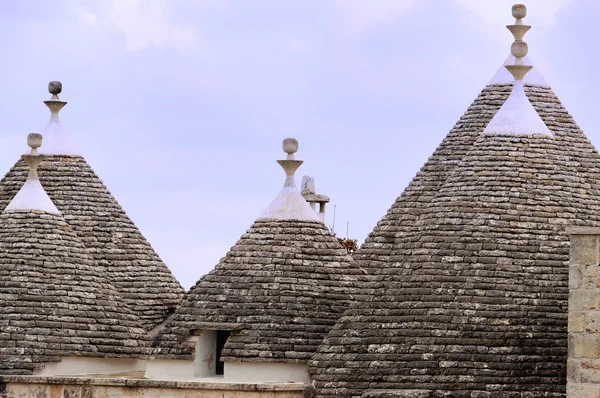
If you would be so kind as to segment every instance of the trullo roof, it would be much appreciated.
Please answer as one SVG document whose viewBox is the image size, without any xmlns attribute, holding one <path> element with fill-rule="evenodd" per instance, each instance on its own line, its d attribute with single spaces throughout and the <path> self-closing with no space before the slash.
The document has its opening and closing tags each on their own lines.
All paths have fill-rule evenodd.
<svg viewBox="0 0 600 398">
<path fill-rule="evenodd" d="M 32 154 L 24 156 L 32 166 L 26 185 L 18 193 L 20 200 L 13 202 L 0 216 L 0 374 L 31 374 L 48 363 L 75 356 L 92 357 L 119 357 L 134 358 L 144 354 L 150 339 L 149 335 L 139 325 L 139 320 L 122 300 L 117 291 L 94 261 L 84 245 L 56 208 L 48 208 L 48 200 L 35 172 L 40 159 L 36 150 L 41 143 L 41 135 L 32 133 L 27 139 L 33 149 Z"/>
<path fill-rule="evenodd" d="M 297 140 L 285 139 L 283 148 L 288 154 L 287 160 L 278 161 L 286 171 L 286 182 L 283 190 L 210 273 L 202 277 L 190 291 L 170 322 L 155 340 L 157 358 L 189 358 L 193 356 L 193 346 L 186 342 L 194 330 L 203 329 L 233 330 L 223 350 L 221 359 L 225 361 L 286 362 L 307 362 L 338 317 L 357 298 L 364 276 L 338 241 L 295 187 L 294 172 L 302 162 L 295 160 L 293 154 L 297 149 Z"/>
<path fill-rule="evenodd" d="M 79 237 L 98 266 L 105 270 L 109 278 L 146 330 L 151 330 L 165 320 L 181 301 L 184 290 L 154 250 L 83 157 L 75 153 L 58 119 L 58 112 L 67 103 L 57 98 L 62 88 L 59 82 L 51 82 L 48 89 L 53 95 L 52 99 L 45 102 L 51 111 L 51 118 L 43 134 L 50 150 L 40 149 L 46 156 L 39 168 L 39 178 L 48 195 Z M 27 174 L 27 167 L 21 158 L 9 171 L 0 182 L 0 209 L 4 209 L 14 197 L 25 181 Z"/>
<path fill-rule="evenodd" d="M 569 237 L 563 232 L 568 225 L 600 225 L 600 156 L 548 86 L 525 81 L 525 94 L 551 134 L 515 134 L 510 130 L 484 134 L 485 129 L 513 90 L 512 84 L 498 84 L 494 80 L 479 95 L 369 236 L 353 259 L 373 276 L 372 296 L 344 314 L 332 330 L 309 365 L 317 397 L 406 397 L 410 389 L 424 397 L 564 397 L 566 382 Z M 524 7 L 517 5 L 513 10 L 518 20 L 524 16 Z"/>
</svg>

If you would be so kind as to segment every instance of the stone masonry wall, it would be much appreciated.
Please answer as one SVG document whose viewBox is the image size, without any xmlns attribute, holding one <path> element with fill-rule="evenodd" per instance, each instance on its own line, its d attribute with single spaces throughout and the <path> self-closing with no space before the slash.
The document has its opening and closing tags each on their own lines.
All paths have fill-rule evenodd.
<svg viewBox="0 0 600 398">
<path fill-rule="evenodd" d="M 567 231 L 571 236 L 570 249 L 569 281 L 568 338 L 568 346 L 569 354 L 567 366 L 567 398 L 600 398 L 600 259 L 599 254 L 600 228 L 572 228 Z"/>
<path fill-rule="evenodd" d="M 137 379 L 104 379 L 82 378 L 64 378 L 54 377 L 50 378 L 23 376 L 19 377 L 0 377 L 0 398 L 117 398 L 126 397 L 165 398 L 302 398 L 302 391 L 306 386 L 300 383 L 278 384 L 239 384 L 215 382 L 184 382 Z"/>
</svg>

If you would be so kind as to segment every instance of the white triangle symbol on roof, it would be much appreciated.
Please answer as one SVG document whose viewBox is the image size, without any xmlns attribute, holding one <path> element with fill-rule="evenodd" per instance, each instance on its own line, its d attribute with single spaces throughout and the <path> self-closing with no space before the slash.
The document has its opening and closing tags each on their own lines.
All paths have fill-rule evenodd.
<svg viewBox="0 0 600 398">
<path fill-rule="evenodd" d="M 70 141 L 68 135 L 64 130 L 59 120 L 51 119 L 42 132 L 44 137 L 44 146 L 40 148 L 40 153 L 50 155 L 68 155 L 75 156 L 80 154 L 72 148 L 74 147 Z"/>
<path fill-rule="evenodd" d="M 514 65 L 516 59 L 514 56 L 510 55 L 490 80 L 487 85 L 502 84 L 513 84 L 514 78 L 505 67 L 505 65 Z M 525 76 L 522 83 L 527 84 L 548 87 L 550 87 L 539 71 L 526 55 L 523 59 L 523 64 L 533 66 L 533 67 Z"/>
<path fill-rule="evenodd" d="M 552 133 L 536 111 L 527 97 L 523 85 L 523 80 L 515 81 L 512 91 L 507 99 L 483 131 L 484 134 L 519 135 L 529 135 L 538 134 L 553 137 Z"/>
<path fill-rule="evenodd" d="M 282 220 L 295 220 L 322 221 L 317 213 L 311 208 L 309 204 L 302 196 L 295 186 L 285 187 L 282 190 L 268 207 L 264 211 L 259 218 L 275 219 Z"/>
<path fill-rule="evenodd" d="M 38 210 L 48 212 L 46 213 L 60 214 L 59 210 L 56 207 L 45 191 L 40 182 L 37 178 L 34 179 L 28 178 L 21 188 L 5 209 L 6 212 L 24 210 Z"/>
</svg>

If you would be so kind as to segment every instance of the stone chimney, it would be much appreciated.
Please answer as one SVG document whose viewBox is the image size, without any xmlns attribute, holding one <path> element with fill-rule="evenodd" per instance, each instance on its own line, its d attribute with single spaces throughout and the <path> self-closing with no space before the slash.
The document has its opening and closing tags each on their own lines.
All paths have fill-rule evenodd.
<svg viewBox="0 0 600 398">
<path fill-rule="evenodd" d="M 324 195 L 316 194 L 315 182 L 314 177 L 308 176 L 303 176 L 301 184 L 301 193 L 305 200 L 310 204 L 311 208 L 317 212 L 322 221 L 324 221 L 325 215 L 326 204 L 330 201 L 330 198 Z M 317 211 L 316 205 L 319 204 L 319 208 Z"/>
<path fill-rule="evenodd" d="M 600 228 L 589 228 L 576 227 L 567 229 L 570 236 L 568 325 L 567 398 L 595 398 L 600 397 L 600 277 L 599 254 Z"/>
</svg>

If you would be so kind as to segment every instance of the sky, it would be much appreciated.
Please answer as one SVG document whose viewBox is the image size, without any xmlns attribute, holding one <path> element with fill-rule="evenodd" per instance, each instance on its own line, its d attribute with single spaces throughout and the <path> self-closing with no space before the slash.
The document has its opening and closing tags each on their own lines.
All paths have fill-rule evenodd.
<svg viewBox="0 0 600 398">
<path fill-rule="evenodd" d="M 2 40 L 0 114 L 0 169 L 5 173 L 27 149 L 26 135 L 43 129 L 50 115 L 42 100 L 50 99 L 46 86 L 51 79 L 63 82 L 62 99 L 69 102 L 61 112 L 61 121 L 70 138 L 185 288 L 210 271 L 275 197 L 284 184 L 284 173 L 275 160 L 284 158 L 280 142 L 290 136 L 299 140 L 297 159 L 305 161 L 296 174 L 298 187 L 303 175 L 315 176 L 317 192 L 332 197 L 325 221 L 338 235 L 363 241 L 510 53 L 513 37 L 504 26 L 513 23 L 510 0 L 185 0 L 12 0 L 0 2 L 0 36 Z M 529 57 L 595 146 L 600 148 L 599 73 L 600 2 L 596 0 L 529 0 L 525 23 L 533 26 L 524 39 L 529 45 Z"/>
</svg>

